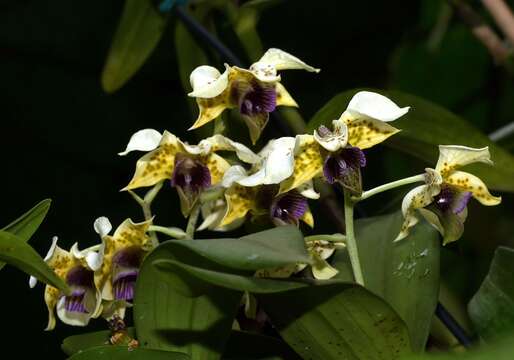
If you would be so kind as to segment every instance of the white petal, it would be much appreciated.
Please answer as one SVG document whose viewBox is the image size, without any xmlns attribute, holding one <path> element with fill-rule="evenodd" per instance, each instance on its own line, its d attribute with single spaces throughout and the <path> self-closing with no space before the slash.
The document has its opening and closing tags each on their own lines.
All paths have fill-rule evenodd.
<svg viewBox="0 0 514 360">
<path fill-rule="evenodd" d="M 50 260 L 53 255 L 57 247 L 58 236 L 54 236 L 52 239 L 52 243 L 50 248 L 47 254 L 44 259 L 44 261 Z"/>
<path fill-rule="evenodd" d="M 162 138 L 162 134 L 156 130 L 152 129 L 144 129 L 138 131 L 132 135 L 126 148 L 125 151 L 118 153 L 118 155 L 122 156 L 126 155 L 132 151 L 151 151 L 157 148 Z"/>
<path fill-rule="evenodd" d="M 272 80 L 276 75 L 276 71 L 291 69 L 300 69 L 312 72 L 318 72 L 321 70 L 311 66 L 294 56 L 282 50 L 274 48 L 269 48 L 259 61 L 251 65 L 250 70 L 260 79 L 262 78 Z"/>
<path fill-rule="evenodd" d="M 96 233 L 100 235 L 100 237 L 103 237 L 109 234 L 112 229 L 112 225 L 107 217 L 100 217 L 95 220 L 94 225 L 94 229 Z"/>
<path fill-rule="evenodd" d="M 344 114 L 343 112 L 343 117 L 348 116 L 352 118 L 367 117 L 385 122 L 393 121 L 404 115 L 409 111 L 410 107 L 400 108 L 392 101 L 386 97 L 377 93 L 365 91 L 361 91 L 354 95 L 349 104 Z"/>
<path fill-rule="evenodd" d="M 246 186 L 255 186 L 263 184 L 277 184 L 291 176 L 294 169 L 294 151 L 296 140 L 294 137 L 284 137 L 272 140 L 270 145 L 266 150 L 267 155 L 262 164 L 260 169 L 254 174 L 237 182 L 241 185 Z"/>
<path fill-rule="evenodd" d="M 473 163 L 478 162 L 486 163 L 493 166 L 493 162 L 491 161 L 488 147 L 480 148 L 474 148 L 457 145 L 439 145 L 439 158 L 435 169 L 440 172 L 444 172 Z"/>
<path fill-rule="evenodd" d="M 313 186 L 313 182 L 314 181 L 310 180 L 305 183 L 299 186 L 296 190 L 303 196 L 310 199 L 319 199 L 320 197 L 320 193 L 316 192 Z"/>
<path fill-rule="evenodd" d="M 32 276 L 30 276 L 29 281 L 29 286 L 30 288 L 34 288 L 36 286 L 37 282 L 38 281 L 36 277 Z"/>
<path fill-rule="evenodd" d="M 217 134 L 213 136 L 208 138 L 201 141 L 200 144 L 207 143 L 212 147 L 213 151 L 218 151 L 222 150 L 229 151 L 235 151 L 239 159 L 247 163 L 252 164 L 258 163 L 261 159 L 259 155 L 255 154 L 254 152 L 244 145 L 240 143 L 234 141 L 220 134 Z"/>
<path fill-rule="evenodd" d="M 335 152 L 342 148 L 346 146 L 348 142 L 348 128 L 346 124 L 341 120 L 333 120 L 333 129 L 332 134 L 322 137 L 316 129 L 313 135 L 315 140 L 324 148 L 328 151 Z"/>
<path fill-rule="evenodd" d="M 190 75 L 190 81 L 193 91 L 188 94 L 189 97 L 206 98 L 212 98 L 221 94 L 228 86 L 228 75 L 231 68 L 225 63 L 226 71 L 222 74 L 214 67 L 205 65 L 197 67 Z"/>
<path fill-rule="evenodd" d="M 67 311 L 65 307 L 65 296 L 62 296 L 59 300 L 57 304 L 56 309 L 57 315 L 62 322 L 69 325 L 76 326 L 85 326 L 88 324 L 92 314 L 87 313 L 71 312 Z"/>
<path fill-rule="evenodd" d="M 221 185 L 226 188 L 228 188 L 235 182 L 237 182 L 247 177 L 247 173 L 246 171 L 242 166 L 238 165 L 234 165 L 229 168 L 225 173 L 222 180 Z"/>
<path fill-rule="evenodd" d="M 87 253 L 86 258 L 86 262 L 90 268 L 91 270 L 96 271 L 100 269 L 102 265 L 105 246 L 102 243 L 102 246 L 98 253 L 93 251 Z"/>
</svg>

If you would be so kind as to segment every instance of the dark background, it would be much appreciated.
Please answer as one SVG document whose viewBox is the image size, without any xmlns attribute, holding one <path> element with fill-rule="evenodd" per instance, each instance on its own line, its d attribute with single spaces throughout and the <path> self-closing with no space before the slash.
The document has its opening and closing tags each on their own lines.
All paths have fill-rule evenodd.
<svg viewBox="0 0 514 360">
<path fill-rule="evenodd" d="M 130 179 L 138 154 L 122 158 L 115 155 L 124 148 L 131 134 L 142 128 L 166 129 L 193 143 L 197 141 L 193 132 L 185 132 L 197 115 L 190 112 L 178 75 L 172 21 L 154 54 L 135 77 L 113 95 L 105 94 L 100 85 L 100 74 L 124 1 L 67 1 L 1 0 L 0 6 L 0 149 L 2 170 L 0 222 L 5 225 L 45 197 L 54 200 L 47 219 L 30 242 L 42 255 L 46 254 L 52 235 L 58 235 L 65 249 L 78 240 L 83 248 L 99 241 L 91 226 L 95 218 L 106 214 L 115 226 L 127 217 L 142 218 L 138 206 L 128 195 L 119 191 Z M 301 112 L 307 120 L 337 92 L 357 87 L 395 88 L 428 98 L 463 116 L 487 134 L 514 119 L 514 89 L 512 80 L 501 67 L 494 66 L 488 54 L 457 18 L 453 18 L 442 41 L 432 50 L 429 45 L 442 1 L 318 1 L 296 0 L 286 2 L 265 12 L 259 27 L 265 47 L 281 48 L 322 69 L 319 75 L 292 71 L 283 74 L 284 83 L 301 106 Z M 27 276 L 7 266 L 0 272 L 1 340 L 4 349 L 16 351 L 18 359 L 34 355 L 63 358 L 59 345 L 64 336 L 85 331 L 58 323 L 55 332 L 45 333 L 47 314 L 43 299 L 43 286 L 30 290 Z M 486 209 L 472 204 L 464 238 L 444 250 L 443 271 L 446 284 L 463 303 L 473 294 L 487 270 L 492 252 L 497 245 L 514 243 L 512 195 L 503 194 L 504 204 Z M 371 167 L 366 168 L 365 187 L 417 173 L 427 164 L 378 146 L 369 153 Z M 165 189 L 157 202 L 159 224 L 184 226 L 175 192 Z M 369 204 L 362 211 L 372 214 L 398 209 L 401 197 L 391 196 Z M 104 328 L 104 322 L 96 319 L 90 328 Z M 329 233 L 326 221 L 320 220 Z"/>
</svg>

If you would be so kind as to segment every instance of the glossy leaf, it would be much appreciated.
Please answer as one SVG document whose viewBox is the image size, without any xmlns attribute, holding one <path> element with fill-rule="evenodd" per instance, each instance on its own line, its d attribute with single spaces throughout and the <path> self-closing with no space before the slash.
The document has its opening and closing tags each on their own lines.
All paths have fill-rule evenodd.
<svg viewBox="0 0 514 360">
<path fill-rule="evenodd" d="M 401 213 L 397 212 L 393 214 L 369 218 L 356 221 L 356 236 L 366 287 L 376 294 L 384 298 L 396 311 L 408 326 L 413 349 L 417 351 L 423 351 L 429 334 L 430 326 L 438 299 L 439 289 L 439 274 L 440 242 L 438 232 L 423 220 L 413 228 L 409 237 L 399 242 L 392 242 L 399 232 L 403 219 Z"/>
<path fill-rule="evenodd" d="M 185 354 L 176 352 L 161 351 L 157 350 L 140 348 L 133 349 L 129 349 L 126 347 L 105 345 L 105 346 L 95 347 L 75 354 L 68 358 L 70 360 L 145 360 L 187 360 L 191 358 Z"/>
<path fill-rule="evenodd" d="M 13 234 L 19 237 L 21 241 L 27 242 L 32 236 L 39 227 L 44 219 L 50 207 L 51 201 L 50 199 L 45 199 L 37 204 L 31 209 L 15 220 L 3 228 L 2 231 L 8 232 Z M 5 263 L 0 262 L 0 270 L 5 266 Z"/>
<path fill-rule="evenodd" d="M 151 0 L 126 0 L 119 24 L 113 39 L 101 77 L 102 85 L 105 91 L 110 93 L 116 91 L 126 83 L 140 68 L 151 54 L 157 45 L 164 31 L 168 19 L 158 11 Z"/>
<path fill-rule="evenodd" d="M 14 266 L 30 275 L 34 276 L 39 280 L 67 292 L 68 291 L 68 287 L 53 271 L 44 261 L 38 253 L 29 245 L 17 236 L 4 231 L 0 231 L 0 260 L 10 265 Z"/>
<path fill-rule="evenodd" d="M 335 359 L 398 359 L 402 356 L 410 353 L 409 335 L 405 324 L 387 303 L 367 290 L 355 284 L 326 282 L 326 284 L 267 295 L 259 295 L 258 297 L 270 318 L 288 344 L 304 359 L 328 360 Z"/>
<path fill-rule="evenodd" d="M 61 348 L 64 353 L 70 356 L 76 353 L 87 350 L 87 349 L 104 345 L 108 342 L 111 335 L 111 331 L 107 330 L 103 330 L 105 331 L 100 331 L 70 336 L 64 339 L 61 345 Z M 134 328 L 129 328 L 128 332 L 131 337 L 135 337 L 135 332 Z"/>
<path fill-rule="evenodd" d="M 491 157 L 496 166 L 489 166 L 481 164 L 465 167 L 471 172 L 481 178 L 492 189 L 514 192 L 514 156 L 509 153 L 491 141 L 487 137 L 465 120 L 438 105 L 415 96 L 396 91 L 386 91 L 371 89 L 388 97 L 401 106 L 411 106 L 409 113 L 392 124 L 402 131 L 388 139 L 385 144 L 418 157 L 424 160 L 433 167 L 436 163 L 438 154 L 438 144 L 462 145 L 474 147 L 480 147 L 489 146 Z M 319 110 L 309 122 L 307 132 L 311 132 L 321 124 L 330 125 L 332 120 L 338 118 L 345 109 L 353 95 L 361 89 L 355 89 L 338 94 Z"/>
<path fill-rule="evenodd" d="M 468 306 L 469 314 L 474 325 L 480 336 L 486 341 L 493 340 L 504 334 L 514 331 L 514 249 L 503 247 L 499 247 L 496 251 L 489 272 L 478 291 L 471 300 Z"/>
</svg>

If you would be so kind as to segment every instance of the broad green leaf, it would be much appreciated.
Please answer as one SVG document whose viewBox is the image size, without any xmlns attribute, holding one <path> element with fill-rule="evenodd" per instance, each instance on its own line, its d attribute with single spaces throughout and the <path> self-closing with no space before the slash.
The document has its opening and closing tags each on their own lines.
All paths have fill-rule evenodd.
<svg viewBox="0 0 514 360">
<path fill-rule="evenodd" d="M 65 292 L 68 292 L 68 287 L 53 271 L 44 261 L 38 253 L 29 245 L 17 236 L 4 231 L 0 231 L 0 260 L 8 264 L 16 267 L 22 271 L 34 276 L 39 280 L 60 289 Z"/>
<path fill-rule="evenodd" d="M 514 249 L 503 247 L 499 247 L 496 251 L 489 272 L 478 291 L 471 300 L 468 306 L 468 311 L 472 321 L 481 338 L 487 341 L 493 340 L 506 333 L 514 331 Z"/>
<path fill-rule="evenodd" d="M 101 80 L 103 88 L 106 92 L 111 93 L 122 87 L 140 68 L 151 54 L 157 45 L 164 31 L 167 20 L 165 16 L 159 13 L 151 0 L 126 0 L 124 8 L 119 24 L 112 42 L 102 74 Z"/>
<path fill-rule="evenodd" d="M 405 324 L 387 303 L 367 290 L 355 284 L 327 282 L 327 285 L 320 285 L 272 294 L 258 296 L 266 312 L 287 343 L 304 359 L 328 360 L 351 359 L 374 360 L 398 359 L 403 355 L 410 353 L 409 335 Z"/>
<path fill-rule="evenodd" d="M 224 353 L 222 358 L 227 360 L 244 359 L 268 359 L 301 360 L 301 358 L 282 340 L 278 338 L 242 331 L 232 331 Z"/>
<path fill-rule="evenodd" d="M 411 106 L 409 113 L 392 124 L 402 131 L 388 139 L 385 144 L 425 160 L 432 167 L 436 165 L 439 144 L 463 145 L 473 147 L 480 147 L 489 146 L 494 166 L 489 166 L 481 164 L 465 167 L 471 172 L 482 179 L 491 189 L 514 192 L 514 156 L 492 142 L 482 133 L 465 120 L 445 109 L 433 103 L 415 96 L 396 91 L 386 91 L 371 89 L 388 97 L 401 106 Z M 332 120 L 338 118 L 345 109 L 353 95 L 361 89 L 355 89 L 338 94 L 317 112 L 309 122 L 308 127 L 308 133 L 312 131 L 322 124 L 330 126 Z"/>
<path fill-rule="evenodd" d="M 51 203 L 51 199 L 45 199 L 37 204 L 31 209 L 21 216 L 2 229 L 2 231 L 8 232 L 13 234 L 19 237 L 22 241 L 27 242 L 32 236 L 39 227 L 44 219 L 49 209 Z M 0 262 L 0 270 L 5 266 L 5 263 Z"/>
<path fill-rule="evenodd" d="M 185 360 L 192 359 L 187 355 L 182 353 L 140 348 L 133 349 L 129 349 L 126 347 L 106 345 L 92 348 L 75 354 L 68 358 L 70 360 L 146 360 Z"/>
<path fill-rule="evenodd" d="M 87 350 L 87 349 L 104 345 L 108 342 L 111 335 L 111 331 L 107 330 L 103 330 L 105 331 L 100 331 L 70 336 L 64 339 L 61 345 L 61 348 L 64 353 L 70 356 L 76 353 Z M 131 337 L 135 337 L 135 332 L 134 328 L 129 328 L 128 332 Z"/>
<path fill-rule="evenodd" d="M 356 221 L 356 236 L 366 287 L 373 292 L 386 300 L 407 324 L 413 349 L 417 351 L 423 351 L 429 334 L 431 321 L 437 304 L 439 291 L 439 272 L 440 242 L 438 233 L 426 222 L 422 221 L 412 229 L 411 234 L 405 239 L 399 242 L 393 242 L 399 231 L 403 220 L 402 213 L 398 212 L 393 214 L 363 219 Z"/>
</svg>

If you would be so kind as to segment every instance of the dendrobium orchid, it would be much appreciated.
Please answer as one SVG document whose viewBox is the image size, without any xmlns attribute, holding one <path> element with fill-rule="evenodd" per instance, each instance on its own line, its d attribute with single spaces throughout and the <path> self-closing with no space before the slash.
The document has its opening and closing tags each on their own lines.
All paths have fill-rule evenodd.
<svg viewBox="0 0 514 360">
<path fill-rule="evenodd" d="M 320 70 L 308 65 L 296 57 L 281 50 L 272 48 L 267 51 L 257 62 L 251 65 L 249 69 L 245 69 L 225 64 L 226 70 L 222 75 L 216 68 L 204 65 L 196 68 L 191 74 L 190 80 L 193 91 L 187 95 L 196 98 L 199 109 L 199 117 L 190 129 L 195 129 L 204 125 L 218 117 L 225 109 L 238 108 L 249 129 L 251 140 L 255 143 L 268 122 L 269 114 L 278 106 L 299 106 L 280 82 L 281 78 L 277 71 L 291 69 L 300 69 L 312 72 L 319 72 Z"/>
<path fill-rule="evenodd" d="M 202 191 L 219 183 L 230 164 L 223 158 L 215 153 L 218 151 L 234 151 L 241 161 L 251 163 L 260 162 L 260 158 L 245 146 L 220 135 L 215 135 L 203 140 L 197 145 L 190 145 L 182 141 L 174 135 L 166 131 L 161 135 L 158 131 L 151 129 L 144 129 L 134 134 L 130 140 L 126 150 L 119 155 L 125 155 L 133 150 L 151 151 L 137 161 L 135 174 L 130 182 L 123 190 L 130 190 L 154 185 L 164 180 L 170 180 L 172 186 L 177 189 L 181 202 L 181 210 L 186 217 Z"/>
<path fill-rule="evenodd" d="M 102 257 L 102 262 L 101 266 L 95 273 L 94 280 L 97 287 L 100 291 L 103 299 L 109 301 L 125 301 L 130 302 L 134 299 L 135 284 L 143 258 L 152 248 L 152 244 L 149 237 L 146 233 L 151 222 L 134 223 L 129 219 L 125 220 L 115 231 L 113 235 L 108 235 L 113 228 L 107 217 L 100 217 L 94 221 L 94 229 L 100 235 L 102 242 L 100 253 Z M 123 318 L 123 311 L 117 315 Z"/>
<path fill-rule="evenodd" d="M 44 295 L 45 302 L 47 306 L 49 315 L 47 326 L 45 330 L 49 331 L 54 329 L 56 324 L 55 309 L 60 320 L 68 325 L 79 326 L 86 326 L 91 318 L 95 318 L 101 315 L 102 308 L 101 293 L 95 285 L 94 278 L 94 272 L 100 265 L 98 258 L 98 254 L 92 249 L 87 249 L 81 252 L 77 248 L 77 244 L 74 245 L 70 251 L 64 250 L 57 245 L 58 237 L 54 237 L 50 248 L 44 260 L 55 273 L 66 282 L 70 289 L 70 294 L 64 294 L 58 289 L 50 285 L 46 285 Z M 32 276 L 29 282 L 30 287 L 34 287 L 38 281 Z"/>
<path fill-rule="evenodd" d="M 281 183 L 280 192 L 286 192 L 296 188 L 315 177 L 323 175 L 327 182 L 331 183 L 338 182 L 353 193 L 361 193 L 360 168 L 366 166 L 366 158 L 362 150 L 369 148 L 382 142 L 399 131 L 387 123 L 395 120 L 408 113 L 409 107 L 400 108 L 396 104 L 386 97 L 376 93 L 365 91 L 361 91 L 354 95 L 347 108 L 338 119 L 333 121 L 333 130 L 321 125 L 312 135 L 297 135 L 294 150 L 294 162 L 289 162 L 289 154 L 281 161 L 272 161 L 269 166 L 281 167 L 282 172 L 290 172 L 291 176 Z M 283 168 L 287 164 L 291 164 L 288 169 Z"/>
<path fill-rule="evenodd" d="M 402 202 L 402 211 L 405 219 L 400 232 L 396 240 L 401 240 L 409 234 L 409 229 L 415 225 L 418 221 L 417 213 L 419 213 L 443 235 L 443 244 L 458 240 L 462 235 L 467 214 L 467 204 L 472 196 L 482 204 L 488 206 L 498 205 L 502 198 L 491 195 L 483 181 L 474 175 L 463 171 L 459 171 L 458 168 L 473 163 L 480 162 L 492 165 L 488 147 L 480 148 L 475 148 L 453 145 L 439 145 L 439 157 L 435 169 L 426 168 L 426 181 L 424 185 L 416 187 L 407 193 Z"/>
</svg>

